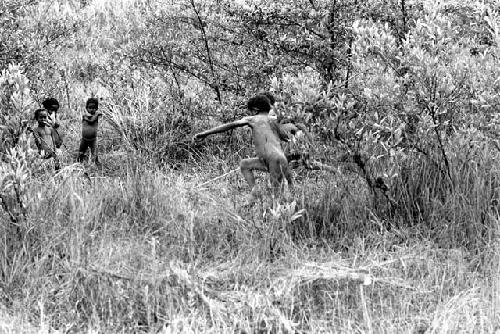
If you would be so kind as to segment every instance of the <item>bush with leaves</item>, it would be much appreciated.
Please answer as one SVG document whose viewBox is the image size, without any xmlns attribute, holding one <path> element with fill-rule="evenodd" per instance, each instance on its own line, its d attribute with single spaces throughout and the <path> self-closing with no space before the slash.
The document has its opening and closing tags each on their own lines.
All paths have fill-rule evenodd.
<svg viewBox="0 0 500 334">
<path fill-rule="evenodd" d="M 478 53 L 465 46 L 479 46 L 486 36 L 489 41 L 498 40 L 499 15 L 492 7 L 478 5 L 471 16 L 471 4 L 448 2 L 443 6 L 424 2 L 424 11 L 405 36 L 403 43 L 399 45 L 389 26 L 370 20 L 358 20 L 353 28 L 357 37 L 353 49 L 353 71 L 357 79 L 352 87 L 350 100 L 356 101 L 348 111 L 346 119 L 354 128 L 345 127 L 343 136 L 357 134 L 357 138 L 350 137 L 370 165 L 375 166 L 386 183 L 394 185 L 395 206 L 404 212 L 407 222 L 424 221 L 433 227 L 432 218 L 435 213 L 437 200 L 447 207 L 455 199 L 465 179 L 463 173 L 469 173 L 472 161 L 462 160 L 456 151 L 458 142 L 469 142 L 471 146 L 459 148 L 472 154 L 477 148 L 478 141 L 470 139 L 470 135 L 478 130 L 496 128 L 494 108 L 498 103 L 496 79 L 500 73 L 495 63 L 499 52 L 495 42 L 488 46 L 482 44 L 482 52 Z M 480 26 L 489 28 L 477 30 L 471 29 L 467 35 L 460 35 L 456 27 L 462 14 L 467 14 L 471 28 Z M 496 155 L 491 144 L 484 154 L 485 163 Z M 489 178 L 488 171 L 482 170 L 476 177 Z M 488 193 L 495 199 L 494 184 L 490 184 Z M 363 114 L 353 107 L 359 103 L 363 104 Z M 464 226 L 474 226 L 475 221 L 463 221 Z M 343 129 L 332 124 L 333 129 Z M 461 233 L 458 227 L 453 233 Z M 402 196 L 402 186 L 406 195 Z"/>
<path fill-rule="evenodd" d="M 0 76 L 0 104 L 1 108 L 0 117 L 0 127 L 1 131 L 0 152 L 4 154 L 10 149 L 14 148 L 20 139 L 22 134 L 26 129 L 29 120 L 33 118 L 31 113 L 34 102 L 31 96 L 28 77 L 27 79 L 21 66 L 11 64 L 7 69 L 3 70 Z"/>
</svg>

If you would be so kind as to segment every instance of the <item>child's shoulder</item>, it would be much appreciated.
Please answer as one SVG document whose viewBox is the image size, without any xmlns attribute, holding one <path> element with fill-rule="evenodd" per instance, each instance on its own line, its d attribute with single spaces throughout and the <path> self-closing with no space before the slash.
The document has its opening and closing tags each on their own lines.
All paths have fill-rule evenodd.
<svg viewBox="0 0 500 334">
<path fill-rule="evenodd" d="M 246 116 L 246 119 L 250 121 L 268 122 L 272 122 L 276 120 L 271 116 L 267 114 L 258 114 L 256 115 L 250 116 Z"/>
</svg>

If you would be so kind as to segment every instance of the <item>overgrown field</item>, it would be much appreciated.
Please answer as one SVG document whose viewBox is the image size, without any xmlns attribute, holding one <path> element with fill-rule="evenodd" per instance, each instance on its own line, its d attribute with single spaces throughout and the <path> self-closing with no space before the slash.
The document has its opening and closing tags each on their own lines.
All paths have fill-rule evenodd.
<svg viewBox="0 0 500 334">
<path fill-rule="evenodd" d="M 310 1 L 145 1 L 141 0 L 47 1 L 6 0 L 0 6 L 0 333 L 498 333 L 500 329 L 500 154 L 498 114 L 500 83 L 500 11 L 494 1 Z M 249 190 L 238 168 L 239 160 L 254 155 L 249 129 L 239 129 L 195 143 L 190 139 L 197 132 L 246 115 L 245 104 L 249 97 L 268 90 L 278 99 L 274 109 L 280 121 L 303 123 L 314 139 L 298 138 L 282 145 L 287 153 L 298 153 L 303 159 L 293 167 L 295 188 L 279 199 L 269 196 L 267 174 L 258 172 L 259 202 L 244 206 Z M 53 161 L 40 159 L 27 126 L 34 126 L 33 111 L 50 95 L 61 101 L 59 116 L 65 145 L 58 151 L 63 168 L 54 172 Z M 100 167 L 89 162 L 75 163 L 81 131 L 81 119 L 87 97 L 98 97 L 103 117 L 99 124 Z"/>
</svg>

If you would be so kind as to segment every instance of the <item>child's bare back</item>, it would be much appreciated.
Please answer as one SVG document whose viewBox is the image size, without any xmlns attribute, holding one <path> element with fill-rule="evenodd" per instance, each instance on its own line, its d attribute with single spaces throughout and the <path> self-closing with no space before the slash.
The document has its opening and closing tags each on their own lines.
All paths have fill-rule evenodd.
<svg viewBox="0 0 500 334">
<path fill-rule="evenodd" d="M 261 158 L 264 161 L 269 162 L 273 160 L 279 160 L 286 159 L 281 146 L 280 139 L 276 131 L 276 125 L 274 124 L 275 120 L 270 119 L 268 115 L 259 114 L 254 116 L 250 116 L 246 118 L 248 125 L 252 128 L 253 136 L 253 140 L 257 157 Z"/>
<path fill-rule="evenodd" d="M 218 133 L 230 130 L 237 127 L 249 126 L 252 130 L 253 140 L 257 157 L 253 158 L 243 159 L 240 163 L 240 168 L 242 173 L 252 190 L 252 195 L 255 188 L 255 178 L 253 174 L 253 170 L 257 170 L 269 172 L 272 186 L 275 193 L 279 191 L 280 186 L 284 177 L 286 178 L 290 187 L 294 185 L 288 169 L 288 163 L 280 143 L 279 128 L 275 122 L 269 115 L 270 107 L 270 103 L 267 97 L 263 95 L 258 95 L 248 100 L 248 109 L 257 113 L 256 115 L 248 116 L 236 121 L 224 124 L 203 132 L 196 134 L 193 139 L 198 140 L 212 134 Z"/>
</svg>

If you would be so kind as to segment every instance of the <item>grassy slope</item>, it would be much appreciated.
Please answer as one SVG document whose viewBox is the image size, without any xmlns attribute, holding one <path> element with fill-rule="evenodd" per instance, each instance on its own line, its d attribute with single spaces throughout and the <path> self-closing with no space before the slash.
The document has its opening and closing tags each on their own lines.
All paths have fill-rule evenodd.
<svg viewBox="0 0 500 334">
<path fill-rule="evenodd" d="M 290 239 L 292 207 L 267 206 L 244 210 L 238 204 L 243 196 L 237 193 L 233 182 L 240 175 L 233 175 L 202 188 L 195 187 L 205 180 L 205 174 L 187 175 L 175 172 L 146 170 L 138 173 L 124 171 L 121 177 L 96 177 L 89 181 L 74 171 L 50 180 L 43 187 L 48 196 L 30 203 L 32 227 L 37 237 L 32 247 L 39 250 L 38 261 L 30 265 L 27 278 L 22 272 L 11 284 L 22 281 L 25 291 L 19 301 L 18 312 L 25 306 L 36 307 L 27 315 L 39 320 L 40 307 L 44 309 L 47 328 L 90 326 L 99 332 L 154 328 L 168 324 L 164 332 L 233 332 L 237 328 L 251 333 L 258 327 L 286 330 L 297 329 L 309 332 L 363 332 L 392 333 L 413 332 L 420 327 L 436 333 L 492 332 L 498 317 L 498 252 L 491 248 L 488 253 L 493 258 L 474 256 L 460 249 L 440 249 L 424 239 L 410 236 L 407 230 L 382 231 L 356 238 L 345 252 L 332 249 L 338 243 L 318 240 L 294 243 Z M 3 322 L 7 329 L 14 320 L 7 317 Z M 43 184 L 32 184 L 40 190 Z"/>
</svg>

